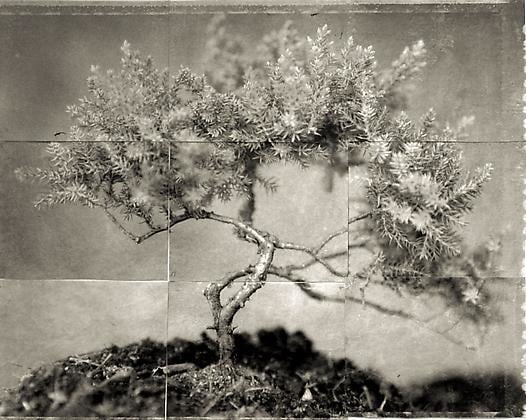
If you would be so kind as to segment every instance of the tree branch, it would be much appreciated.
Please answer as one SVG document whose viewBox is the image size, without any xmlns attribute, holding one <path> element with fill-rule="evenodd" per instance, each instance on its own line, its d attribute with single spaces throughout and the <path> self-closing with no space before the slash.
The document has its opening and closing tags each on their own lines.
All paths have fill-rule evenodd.
<svg viewBox="0 0 526 420">
<path fill-rule="evenodd" d="M 200 217 L 218 221 L 219 222 L 232 225 L 243 231 L 250 236 L 252 236 L 258 243 L 260 245 L 264 244 L 269 241 L 270 235 L 265 232 L 257 230 L 248 224 L 227 216 L 220 215 L 214 212 L 202 211 Z"/>
<path fill-rule="evenodd" d="M 330 265 L 328 261 L 324 258 L 319 256 L 313 249 L 300 245 L 295 244 L 290 242 L 283 242 L 275 238 L 274 243 L 277 249 L 294 250 L 298 251 L 303 252 L 311 256 L 314 261 L 320 264 L 324 267 L 332 274 L 339 277 L 343 278 L 347 278 L 347 271 L 343 272 L 336 269 Z"/>
<path fill-rule="evenodd" d="M 322 241 L 320 245 L 314 249 L 315 253 L 317 254 L 332 240 L 337 237 L 341 235 L 349 232 L 348 226 L 359 221 L 364 219 L 372 215 L 372 212 L 367 212 L 349 219 L 346 227 L 343 228 L 331 234 L 326 238 Z"/>
<path fill-rule="evenodd" d="M 140 244 L 147 239 L 161 232 L 166 231 L 175 225 L 184 221 L 194 218 L 194 216 L 186 212 L 180 215 L 172 217 L 169 225 L 165 226 L 160 226 L 152 229 L 146 233 L 142 235 L 137 235 L 126 229 L 118 220 L 109 210 L 107 206 L 98 206 L 103 209 L 107 216 L 119 229 L 122 232 L 128 237 L 133 240 L 136 244 Z"/>
<path fill-rule="evenodd" d="M 137 237 L 136 242 L 138 244 L 142 243 L 145 240 L 158 233 L 163 232 L 168 230 L 177 224 L 193 218 L 194 216 L 186 212 L 176 216 L 172 216 L 170 219 L 170 224 L 164 227 L 159 227 L 148 232 L 147 233 Z"/>
<path fill-rule="evenodd" d="M 339 257 L 348 255 L 348 251 L 353 248 L 359 248 L 363 247 L 370 242 L 370 239 L 363 239 L 365 240 L 360 240 L 352 242 L 348 244 L 347 250 L 337 251 L 323 255 L 323 258 L 325 261 Z M 315 264 L 318 261 L 314 258 L 313 258 L 301 264 L 291 264 L 284 267 L 290 270 L 300 270 L 305 269 Z"/>
<path fill-rule="evenodd" d="M 331 234 L 325 239 L 323 240 L 319 246 L 314 249 L 314 252 L 317 254 L 332 240 L 337 237 L 346 233 L 348 233 L 348 227 L 343 228 Z"/>
<path fill-rule="evenodd" d="M 350 225 L 356 222 L 363 220 L 372 215 L 372 212 L 367 212 L 360 215 L 358 215 L 349 219 L 348 224 L 349 225 Z"/>
<path fill-rule="evenodd" d="M 131 239 L 136 242 L 137 240 L 137 236 L 131 232 L 126 229 L 116 218 L 108 209 L 107 207 L 101 206 L 102 210 L 103 209 L 107 216 L 112 222 L 114 224 L 119 228 L 119 230 Z"/>
<path fill-rule="evenodd" d="M 324 246 L 339 234 L 343 234 L 348 229 L 343 229 L 330 235 L 322 243 L 323 246 L 319 246 L 313 249 L 308 247 L 290 242 L 285 242 L 280 240 L 275 236 L 263 231 L 258 231 L 248 224 L 232 218 L 214 213 L 215 212 L 201 211 L 201 217 L 233 225 L 242 231 L 246 233 L 248 238 L 252 237 L 256 241 L 261 245 L 266 242 L 270 241 L 276 249 L 293 250 L 303 252 L 311 256 L 313 260 L 323 266 L 332 274 L 343 279 L 347 277 L 347 272 L 340 271 L 331 266 L 329 262 L 323 257 L 319 256 L 319 253 Z M 364 219 L 370 216 L 372 212 L 368 212 L 349 219 L 348 225 Z"/>
<path fill-rule="evenodd" d="M 323 257 L 319 255 L 319 254 L 328 243 L 335 238 L 349 231 L 347 226 L 329 235 L 316 247 L 310 248 L 288 242 L 275 241 L 276 248 L 294 250 L 300 251 L 306 253 L 312 257 L 312 259 L 303 264 L 295 265 L 290 265 L 286 268 L 299 270 L 309 267 L 316 263 L 320 263 L 322 265 L 332 274 L 343 278 L 347 276 L 347 272 L 341 272 L 332 267 L 327 260 L 342 255 L 341 252 L 334 253 Z M 365 219 L 371 216 L 373 212 L 367 212 L 354 217 L 353 217 L 348 220 L 348 225 L 352 224 Z M 366 245 L 369 241 L 368 239 L 366 240 L 357 241 L 348 244 L 348 249 L 355 247 L 361 247 Z"/>
</svg>

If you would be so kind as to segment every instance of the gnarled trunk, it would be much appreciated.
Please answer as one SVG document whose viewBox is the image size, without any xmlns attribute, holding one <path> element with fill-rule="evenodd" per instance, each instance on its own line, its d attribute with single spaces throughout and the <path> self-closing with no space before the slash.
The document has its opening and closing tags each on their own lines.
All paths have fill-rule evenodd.
<svg viewBox="0 0 526 420">
<path fill-rule="evenodd" d="M 244 307 L 254 293 L 263 286 L 266 280 L 268 271 L 272 263 L 275 246 L 272 241 L 268 239 L 266 235 L 241 222 L 234 222 L 235 226 L 258 241 L 258 259 L 256 265 L 247 267 L 243 270 L 227 275 L 223 278 L 208 285 L 203 292 L 209 304 L 213 318 L 213 325 L 209 328 L 216 331 L 219 350 L 219 361 L 221 365 L 231 365 L 234 347 L 233 328 L 232 324 L 235 316 L 240 309 Z M 221 292 L 236 279 L 245 276 L 245 281 L 235 294 L 228 299 L 226 303 L 221 303 Z M 231 219 L 215 216 L 217 220 L 230 222 Z"/>
</svg>

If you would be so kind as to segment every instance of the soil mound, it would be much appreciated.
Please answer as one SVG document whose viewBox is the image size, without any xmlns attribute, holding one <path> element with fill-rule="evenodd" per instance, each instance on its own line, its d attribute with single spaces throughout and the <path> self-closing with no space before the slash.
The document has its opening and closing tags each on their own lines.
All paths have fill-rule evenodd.
<svg viewBox="0 0 526 420">
<path fill-rule="evenodd" d="M 396 387 L 384 381 L 373 372 L 357 369 L 349 360 L 328 358 L 314 349 L 310 340 L 301 332 L 289 333 L 282 328 L 263 330 L 252 336 L 244 334 L 235 336 L 236 358 L 232 367 L 217 366 L 217 345 L 204 333 L 199 341 L 173 339 L 167 345 L 148 340 L 122 347 L 113 346 L 97 352 L 67 358 L 38 368 L 23 377 L 16 389 L 6 390 L 0 401 L 0 415 L 77 417 L 84 416 L 164 416 L 166 389 L 168 416 L 284 417 L 328 417 L 352 415 L 409 415 L 421 412 L 454 411 L 476 412 L 493 411 L 503 415 L 518 416 L 524 399 L 519 383 L 501 383 L 501 377 L 487 377 L 478 382 L 472 378 L 455 378 L 419 385 L 404 397 Z"/>
</svg>

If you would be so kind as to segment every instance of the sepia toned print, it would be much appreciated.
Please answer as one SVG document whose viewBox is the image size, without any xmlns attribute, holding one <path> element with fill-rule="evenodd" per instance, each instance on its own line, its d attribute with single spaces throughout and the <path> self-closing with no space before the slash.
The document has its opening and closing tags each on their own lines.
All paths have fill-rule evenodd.
<svg viewBox="0 0 526 420">
<path fill-rule="evenodd" d="M 3 94 L 0 126 L 3 201 L 0 276 L 2 366 L 0 370 L 0 416 L 103 417 L 276 417 L 417 416 L 520 416 L 525 402 L 521 384 L 523 277 L 523 208 L 524 150 L 521 113 L 523 4 L 513 2 L 495 5 L 415 4 L 385 5 L 252 5 L 126 4 L 2 5 Z"/>
</svg>

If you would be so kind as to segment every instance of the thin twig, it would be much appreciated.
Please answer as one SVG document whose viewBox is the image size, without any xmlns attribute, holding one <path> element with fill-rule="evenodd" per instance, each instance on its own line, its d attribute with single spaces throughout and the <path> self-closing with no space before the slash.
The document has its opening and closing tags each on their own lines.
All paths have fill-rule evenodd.
<svg viewBox="0 0 526 420">
<path fill-rule="evenodd" d="M 349 225 L 367 218 L 368 216 L 369 218 L 372 214 L 372 212 L 367 212 L 360 215 L 353 217 L 348 220 L 348 225 Z"/>
<path fill-rule="evenodd" d="M 362 239 L 364 240 L 359 240 L 352 242 L 348 243 L 348 250 L 343 250 L 337 251 L 323 255 L 321 258 L 326 261 L 343 256 L 347 256 L 350 249 L 357 248 L 361 248 L 366 246 L 370 241 L 370 239 Z M 292 270 L 302 270 L 312 266 L 318 262 L 316 258 L 311 258 L 311 259 L 301 264 L 290 264 L 286 266 L 287 269 Z"/>
<path fill-rule="evenodd" d="M 136 243 L 140 244 L 149 238 L 157 234 L 168 230 L 175 225 L 184 221 L 194 218 L 194 216 L 188 213 L 184 213 L 180 215 L 172 217 L 170 223 L 165 226 L 159 226 L 152 229 L 146 233 L 142 235 L 137 235 L 126 229 L 110 211 L 106 206 L 98 206 L 102 208 L 108 217 L 122 232 Z"/>
<path fill-rule="evenodd" d="M 102 207 L 107 216 L 119 229 L 123 233 L 131 239 L 136 242 L 137 240 L 137 236 L 131 232 L 126 229 L 116 218 L 108 209 L 107 207 Z"/>
<path fill-rule="evenodd" d="M 303 252 L 311 256 L 316 262 L 320 264 L 324 267 L 332 274 L 339 277 L 343 278 L 347 278 L 347 272 L 342 272 L 336 269 L 330 265 L 328 261 L 325 260 L 325 258 L 321 257 L 313 250 L 307 247 L 289 242 L 285 242 L 275 239 L 274 243 L 276 248 L 286 250 L 293 250 Z"/>
<path fill-rule="evenodd" d="M 314 249 L 315 254 L 319 254 L 324 247 L 333 239 L 343 234 L 348 232 L 348 228 L 346 227 L 329 235 L 328 237 L 323 240 L 319 246 Z"/>
<path fill-rule="evenodd" d="M 278 249 L 293 250 L 303 252 L 311 256 L 312 260 L 300 265 L 290 267 L 296 269 L 303 269 L 316 263 L 320 264 L 328 270 L 332 274 L 344 278 L 347 276 L 347 272 L 342 272 L 332 267 L 327 260 L 327 256 L 320 256 L 319 254 L 328 243 L 335 238 L 349 231 L 347 226 L 331 234 L 327 237 L 316 247 L 311 248 L 289 242 L 281 241 L 274 237 L 274 244 Z M 372 215 L 372 212 L 367 212 L 354 217 L 353 217 L 348 220 L 348 226 L 359 221 L 363 220 Z M 369 241 L 361 240 L 354 243 L 349 243 L 349 248 L 365 246 Z"/>
<path fill-rule="evenodd" d="M 158 233 L 163 232 L 168 230 L 177 224 L 193 218 L 195 217 L 188 213 L 182 213 L 181 215 L 173 216 L 171 217 L 170 224 L 164 227 L 159 227 L 148 232 L 140 236 L 136 239 L 136 243 L 139 244 L 145 240 Z"/>
</svg>

